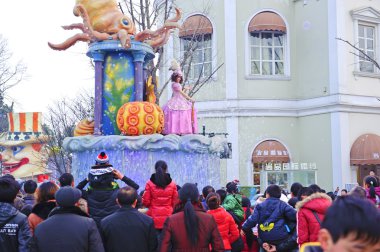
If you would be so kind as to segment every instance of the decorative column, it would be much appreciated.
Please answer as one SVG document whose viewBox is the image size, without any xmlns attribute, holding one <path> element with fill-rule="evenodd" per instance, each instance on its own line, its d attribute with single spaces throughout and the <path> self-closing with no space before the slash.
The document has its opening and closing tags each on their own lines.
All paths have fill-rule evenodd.
<svg viewBox="0 0 380 252">
<path fill-rule="evenodd" d="M 92 53 L 92 57 L 95 63 L 95 96 L 94 103 L 95 101 L 94 107 L 95 105 L 94 112 L 94 135 L 102 135 L 102 127 L 101 129 L 102 121 L 102 108 L 103 86 L 103 68 L 104 56 L 105 56 L 104 52 L 95 51 L 93 52 Z"/>
<path fill-rule="evenodd" d="M 143 73 L 143 65 L 146 52 L 142 51 L 133 51 L 132 54 L 134 59 L 133 59 L 135 71 L 134 70 L 135 76 L 134 74 L 135 96 L 135 100 L 138 101 L 143 101 L 144 93 Z"/>
<path fill-rule="evenodd" d="M 147 92 L 145 83 L 147 82 L 148 74 L 147 69 L 148 71 L 148 65 L 149 61 L 144 61 L 143 68 L 143 84 L 144 82 L 143 89 L 143 100 L 146 101 L 147 99 Z"/>
<path fill-rule="evenodd" d="M 121 134 L 116 121 L 118 110 L 126 103 L 134 101 L 143 101 L 143 89 L 144 85 L 143 74 L 143 65 L 144 61 L 151 61 L 154 57 L 154 53 L 152 48 L 147 44 L 135 41 L 131 41 L 131 48 L 122 48 L 119 41 L 109 40 L 100 42 L 94 42 L 90 44 L 87 55 L 95 61 L 95 97 L 94 126 L 94 135 L 117 135 Z"/>
</svg>

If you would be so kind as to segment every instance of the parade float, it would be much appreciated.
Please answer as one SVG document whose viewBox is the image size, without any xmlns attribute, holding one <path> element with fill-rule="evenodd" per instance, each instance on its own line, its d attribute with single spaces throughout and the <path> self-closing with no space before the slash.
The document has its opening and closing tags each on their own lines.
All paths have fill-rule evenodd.
<svg viewBox="0 0 380 252">
<path fill-rule="evenodd" d="M 36 179 L 39 183 L 49 178 L 50 173 L 47 168 L 48 153 L 45 148 L 44 148 L 48 141 L 48 136 L 43 135 L 41 126 L 42 114 L 38 112 L 30 112 L 26 113 L 8 113 L 8 132 L 3 133 L 0 137 L 0 155 L 1 171 L 2 175 L 9 174 L 13 176 L 17 179 Z"/>
<path fill-rule="evenodd" d="M 95 96 L 94 119 L 81 121 L 75 129 L 75 136 L 66 138 L 63 145 L 65 149 L 73 154 L 72 163 L 72 172 L 77 181 L 86 177 L 90 168 L 94 163 L 95 158 L 100 151 L 105 151 L 109 157 L 111 164 L 139 184 L 144 185 L 154 170 L 155 161 L 162 160 L 166 161 L 172 178 L 180 185 L 186 182 L 198 183 L 200 188 L 209 184 L 219 187 L 220 183 L 220 155 L 228 151 L 227 140 L 221 136 L 209 137 L 197 134 L 178 135 L 174 134 L 162 135 L 164 124 L 164 115 L 162 110 L 155 102 L 151 79 L 148 75 L 146 66 L 155 56 L 155 49 L 167 42 L 172 30 L 179 27 L 178 21 L 181 17 L 181 11 L 176 8 L 175 16 L 165 22 L 163 26 L 155 31 L 145 30 L 137 33 L 134 24 L 131 19 L 123 14 L 114 0 L 95 0 L 85 1 L 77 0 L 74 9 L 74 15 L 82 18 L 83 22 L 62 27 L 67 30 L 76 29 L 83 31 L 59 44 L 48 43 L 53 50 L 65 50 L 79 41 L 89 42 L 89 48 L 87 54 L 93 61 L 95 66 Z"/>
</svg>

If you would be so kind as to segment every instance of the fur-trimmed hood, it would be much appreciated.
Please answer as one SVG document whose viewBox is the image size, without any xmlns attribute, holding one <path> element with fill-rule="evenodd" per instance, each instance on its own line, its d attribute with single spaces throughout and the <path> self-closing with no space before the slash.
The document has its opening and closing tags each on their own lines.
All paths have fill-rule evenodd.
<svg viewBox="0 0 380 252">
<path fill-rule="evenodd" d="M 48 218 L 49 213 L 57 206 L 55 200 L 49 200 L 51 201 L 43 202 L 39 203 L 34 206 L 32 210 L 32 213 L 36 214 L 39 217 L 44 220 Z"/>
<path fill-rule="evenodd" d="M 303 200 L 298 202 L 297 201 L 296 208 L 298 212 L 301 208 L 306 208 L 315 211 L 319 213 L 324 214 L 329 206 L 331 205 L 332 201 L 331 197 L 324 193 L 314 193 Z"/>
</svg>

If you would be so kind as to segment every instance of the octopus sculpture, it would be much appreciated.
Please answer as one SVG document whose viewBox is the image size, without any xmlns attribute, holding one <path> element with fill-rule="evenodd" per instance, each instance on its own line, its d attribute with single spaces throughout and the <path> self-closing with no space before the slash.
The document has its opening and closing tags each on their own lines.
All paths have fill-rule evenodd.
<svg viewBox="0 0 380 252">
<path fill-rule="evenodd" d="M 176 16 L 166 21 L 163 26 L 155 31 L 145 30 L 136 34 L 136 29 L 132 20 L 121 12 L 116 1 L 114 0 L 77 0 L 73 11 L 74 15 L 82 17 L 84 23 L 77 23 L 61 27 L 66 30 L 80 29 L 82 32 L 71 37 L 62 43 L 58 44 L 48 43 L 51 48 L 55 50 L 65 50 L 72 46 L 78 41 L 91 42 L 106 40 L 119 40 L 124 48 L 131 48 L 131 39 L 133 35 L 135 41 L 146 42 L 154 48 L 156 48 L 166 43 L 169 37 L 171 29 L 179 28 L 178 20 L 181 18 L 181 13 L 180 9 L 176 8 Z"/>
</svg>

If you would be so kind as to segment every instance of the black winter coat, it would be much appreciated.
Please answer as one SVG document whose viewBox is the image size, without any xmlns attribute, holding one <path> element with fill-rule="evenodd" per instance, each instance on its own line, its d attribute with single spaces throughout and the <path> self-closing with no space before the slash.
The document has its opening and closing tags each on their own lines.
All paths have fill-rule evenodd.
<svg viewBox="0 0 380 252">
<path fill-rule="evenodd" d="M 6 203 L 0 203 L 0 226 L 3 226 L 0 229 L 0 251 L 9 252 L 29 252 L 28 245 L 31 238 L 31 234 L 30 229 L 28 224 L 28 220 L 26 216 L 18 211 L 12 204 Z"/>
<path fill-rule="evenodd" d="M 146 252 L 156 251 L 158 244 L 156 231 L 154 227 L 154 223 L 152 219 L 146 215 L 141 213 L 136 209 L 129 206 L 124 206 L 116 211 L 116 212 L 105 218 L 101 222 L 101 232 L 105 248 L 107 252 L 133 252 L 137 251 Z"/>
<path fill-rule="evenodd" d="M 87 190 L 83 190 L 82 189 L 85 187 L 88 181 L 84 180 L 78 184 L 77 188 L 83 191 L 82 192 L 82 197 L 87 200 L 89 211 L 89 215 L 93 218 L 99 228 L 100 226 L 100 221 L 105 217 L 115 212 L 119 207 L 116 202 L 117 194 L 119 187 L 115 182 L 115 188 L 106 189 L 102 189 L 90 188 Z M 128 177 L 124 176 L 121 180 L 128 185 L 133 187 L 136 191 L 139 187 L 135 182 Z"/>
<path fill-rule="evenodd" d="M 35 199 L 34 195 L 30 194 L 28 194 L 23 198 L 24 202 L 24 204 L 20 211 L 22 213 L 28 216 L 32 213 L 33 206 L 35 205 Z"/>
<path fill-rule="evenodd" d="M 77 207 L 61 208 L 58 207 L 51 212 L 48 218 L 37 226 L 34 233 L 34 238 L 31 247 L 31 252 L 69 252 L 104 252 L 103 246 L 99 232 L 94 221 L 90 218 Z"/>
</svg>

